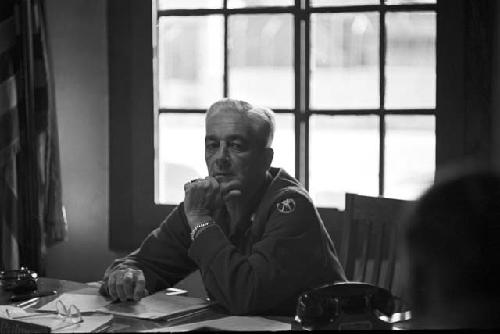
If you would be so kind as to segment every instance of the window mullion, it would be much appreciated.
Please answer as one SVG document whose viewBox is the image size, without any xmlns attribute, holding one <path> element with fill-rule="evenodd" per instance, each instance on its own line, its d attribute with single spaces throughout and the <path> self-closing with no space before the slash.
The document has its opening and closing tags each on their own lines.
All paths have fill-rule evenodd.
<svg viewBox="0 0 500 334">
<path fill-rule="evenodd" d="M 385 71 L 386 49 L 386 9 L 384 4 L 384 0 L 381 0 L 381 9 L 379 13 L 379 80 L 380 102 L 379 129 L 379 196 L 384 196 L 385 174 L 385 103 Z"/>
<path fill-rule="evenodd" d="M 309 143 L 309 90 L 310 84 L 309 80 L 310 76 L 310 21 L 309 0 L 304 0 L 305 11 L 304 16 L 304 35 L 303 52 L 304 56 L 303 61 L 303 78 L 304 82 L 303 87 L 303 109 L 301 123 L 303 127 L 303 155 L 304 185 L 309 191 L 309 164 L 310 158 L 309 154 L 310 150 Z"/>
<path fill-rule="evenodd" d="M 227 0 L 223 0 L 224 18 L 224 49 L 223 72 L 223 96 L 224 98 L 228 97 L 229 92 L 229 88 L 228 59 L 229 55 L 228 44 L 229 46 L 228 39 L 228 13 L 226 9 L 227 9 Z"/>
<path fill-rule="evenodd" d="M 309 180 L 308 169 L 308 158 L 309 153 L 308 140 L 308 86 L 309 68 L 308 64 L 309 54 L 309 29 L 308 0 L 296 0 L 295 4 L 297 9 L 295 17 L 295 48 L 294 52 L 295 56 L 295 146 L 295 154 L 296 158 L 295 165 L 295 176 L 307 189 Z"/>
</svg>

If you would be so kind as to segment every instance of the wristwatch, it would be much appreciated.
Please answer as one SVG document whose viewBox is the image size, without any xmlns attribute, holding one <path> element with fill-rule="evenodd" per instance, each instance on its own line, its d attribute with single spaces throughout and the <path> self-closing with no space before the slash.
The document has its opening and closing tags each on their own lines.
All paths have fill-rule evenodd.
<svg viewBox="0 0 500 334">
<path fill-rule="evenodd" d="M 213 220 L 210 219 L 202 222 L 196 225 L 192 230 L 190 235 L 192 242 L 196 238 L 197 234 L 211 225 L 215 224 Z"/>
</svg>

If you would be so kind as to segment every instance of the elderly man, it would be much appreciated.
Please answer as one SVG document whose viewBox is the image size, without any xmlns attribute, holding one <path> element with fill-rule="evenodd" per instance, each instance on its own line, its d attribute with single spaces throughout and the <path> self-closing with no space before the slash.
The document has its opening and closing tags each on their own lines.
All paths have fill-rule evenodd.
<svg viewBox="0 0 500 334">
<path fill-rule="evenodd" d="M 122 301 L 129 299 L 139 299 L 148 293 L 172 286 L 192 272 L 199 268 L 208 295 L 231 314 L 277 314 L 288 315 L 294 313 L 298 295 L 304 291 L 322 284 L 345 280 L 345 274 L 339 262 L 332 242 L 306 190 L 292 177 L 282 169 L 270 167 L 273 157 L 272 143 L 275 124 L 273 113 L 270 109 L 254 107 L 246 102 L 229 99 L 224 99 L 213 104 L 206 113 L 205 161 L 210 176 L 186 183 L 184 202 L 177 206 L 161 225 L 147 236 L 139 248 L 124 258 L 115 261 L 106 272 L 102 292 Z"/>
</svg>

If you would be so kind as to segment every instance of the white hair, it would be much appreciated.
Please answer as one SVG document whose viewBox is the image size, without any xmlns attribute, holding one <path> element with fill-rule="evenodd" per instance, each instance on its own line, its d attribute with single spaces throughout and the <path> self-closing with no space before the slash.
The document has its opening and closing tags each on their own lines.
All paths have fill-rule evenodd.
<svg viewBox="0 0 500 334">
<path fill-rule="evenodd" d="M 258 106 L 254 106 L 247 102 L 228 98 L 224 98 L 212 104 L 208 109 L 206 113 L 206 119 L 214 112 L 235 112 L 243 114 L 251 120 L 253 125 L 253 128 L 257 135 L 261 135 L 262 142 L 265 147 L 271 147 L 273 140 L 275 128 L 275 119 L 274 112 L 269 108 Z"/>
</svg>

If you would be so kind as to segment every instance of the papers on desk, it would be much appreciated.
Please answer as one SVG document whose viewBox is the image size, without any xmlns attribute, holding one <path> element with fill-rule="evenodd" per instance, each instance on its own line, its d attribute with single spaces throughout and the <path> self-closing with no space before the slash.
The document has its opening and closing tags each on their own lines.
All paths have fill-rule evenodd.
<svg viewBox="0 0 500 334">
<path fill-rule="evenodd" d="M 149 330 L 143 330 L 142 333 L 163 332 L 181 332 L 205 329 L 209 329 L 229 331 L 291 331 L 291 325 L 292 324 L 255 316 L 229 316 L 218 319 L 186 324 L 175 326 L 169 326 L 161 327 Z"/>
<path fill-rule="evenodd" d="M 28 312 L 21 308 L 10 305 L 0 305 L 0 318 L 7 319 L 3 323 L 1 327 L 8 332 L 15 332 L 20 329 L 24 329 L 28 332 L 32 331 L 43 332 L 62 333 L 88 333 L 96 331 L 103 327 L 112 320 L 112 316 L 99 314 L 86 316 L 82 316 L 83 321 L 78 323 L 73 323 L 65 321 L 61 317 L 54 313 Z M 28 327 L 31 324 L 44 327 Z"/>
<path fill-rule="evenodd" d="M 19 319 L 24 322 L 36 324 L 51 328 L 51 333 L 88 333 L 96 331 L 104 326 L 112 320 L 112 315 L 105 315 L 99 314 L 84 316 L 82 316 L 83 321 L 79 323 L 64 322 L 57 314 L 47 313 L 38 313 L 32 317 Z"/>
<path fill-rule="evenodd" d="M 195 298 L 172 295 L 167 295 L 163 292 L 159 292 L 146 297 L 137 302 L 113 303 L 100 308 L 96 311 L 123 316 L 154 320 L 155 319 L 166 319 L 178 316 L 185 313 L 203 309 L 211 304 L 201 298 Z"/>
<path fill-rule="evenodd" d="M 25 310 L 22 308 L 11 305 L 0 305 L 0 317 L 5 318 L 9 318 L 14 317 L 12 318 L 28 315 L 29 313 Z"/>
<path fill-rule="evenodd" d="M 39 311 L 47 311 L 56 312 L 56 303 L 60 300 L 66 305 L 73 305 L 77 306 L 81 313 L 96 312 L 146 319 L 158 319 L 181 315 L 181 314 L 198 310 L 205 308 L 210 304 L 202 299 L 179 296 L 171 296 L 167 295 L 163 292 L 159 292 L 146 297 L 137 302 L 136 301 L 112 303 L 109 299 L 97 294 L 85 294 L 65 293 L 40 308 Z"/>
<path fill-rule="evenodd" d="M 136 301 L 112 303 L 109 299 L 97 294 L 86 294 L 64 293 L 57 298 L 43 306 L 38 310 L 43 312 L 47 311 L 56 312 L 56 303 L 60 300 L 66 305 L 73 305 L 77 306 L 81 313 L 98 312 L 145 319 L 158 319 L 181 315 L 181 314 L 205 308 L 211 304 L 202 299 L 179 296 L 173 296 L 167 295 L 163 292 L 159 292 L 146 297 L 137 302 Z"/>
<path fill-rule="evenodd" d="M 52 301 L 39 308 L 40 311 L 50 311 L 55 312 L 57 311 L 56 306 L 57 301 L 60 300 L 66 305 L 73 305 L 77 306 L 81 313 L 94 312 L 102 307 L 111 303 L 111 301 L 100 295 L 94 294 L 95 295 L 87 294 L 64 293 Z"/>
</svg>

